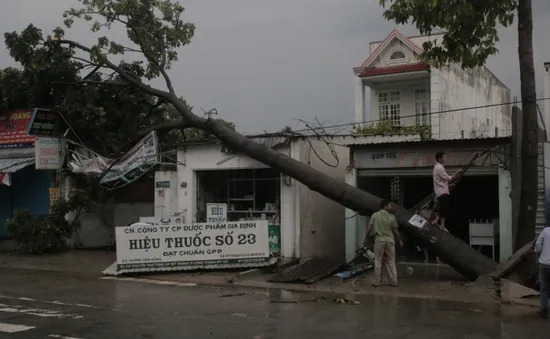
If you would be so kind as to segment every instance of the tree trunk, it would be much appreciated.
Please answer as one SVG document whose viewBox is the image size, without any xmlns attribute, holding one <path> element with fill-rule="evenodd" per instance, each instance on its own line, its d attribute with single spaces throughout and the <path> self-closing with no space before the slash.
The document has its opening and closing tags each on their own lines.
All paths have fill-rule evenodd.
<svg viewBox="0 0 550 339">
<path fill-rule="evenodd" d="M 227 127 L 222 123 L 213 119 L 204 119 L 194 115 L 186 115 L 186 120 L 193 126 L 207 131 L 213 134 L 228 146 L 293 178 L 313 190 L 338 203 L 363 215 L 369 215 L 373 212 L 379 210 L 380 198 L 328 176 L 317 170 L 263 145 L 257 143 Z M 408 222 L 414 213 L 400 206 L 394 206 L 394 213 L 400 225 L 400 230 L 406 235 L 418 241 L 424 246 L 431 249 L 442 259 L 466 278 L 474 280 L 481 275 L 490 273 L 498 266 L 494 261 L 472 248 L 467 244 L 448 233 L 442 231 L 436 226 L 431 225 L 421 229 L 414 226 Z M 185 108 L 175 100 L 171 103 L 180 111 L 185 113 Z"/>
<path fill-rule="evenodd" d="M 538 153 L 538 124 L 536 104 L 536 92 L 532 38 L 533 25 L 531 0 L 518 0 L 518 49 L 521 84 L 522 114 L 522 130 L 521 153 L 522 161 L 520 204 L 516 237 L 514 248 L 518 250 L 531 241 L 535 235 L 535 227 L 537 204 L 538 165 L 537 161 Z"/>
</svg>

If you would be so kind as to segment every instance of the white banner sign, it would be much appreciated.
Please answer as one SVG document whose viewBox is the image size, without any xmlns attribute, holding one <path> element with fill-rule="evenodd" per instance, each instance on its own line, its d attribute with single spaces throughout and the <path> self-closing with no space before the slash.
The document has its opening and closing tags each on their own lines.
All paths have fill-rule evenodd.
<svg viewBox="0 0 550 339">
<path fill-rule="evenodd" d="M 203 223 L 186 225 L 174 224 L 156 226 L 144 223 L 138 223 L 128 226 L 116 228 L 117 259 L 117 269 L 121 270 L 165 268 L 170 267 L 175 268 L 179 267 L 188 268 L 195 266 L 203 268 L 211 266 L 217 266 L 233 264 L 262 264 L 269 261 L 268 225 L 266 220 L 223 223 Z"/>
<path fill-rule="evenodd" d="M 60 169 L 62 164 L 60 154 L 60 140 L 56 138 L 40 137 L 35 138 L 35 165 L 36 169 Z"/>
<path fill-rule="evenodd" d="M 225 203 L 207 203 L 206 205 L 207 213 L 207 217 L 206 221 L 209 223 L 223 223 L 227 221 L 227 204 Z"/>
</svg>

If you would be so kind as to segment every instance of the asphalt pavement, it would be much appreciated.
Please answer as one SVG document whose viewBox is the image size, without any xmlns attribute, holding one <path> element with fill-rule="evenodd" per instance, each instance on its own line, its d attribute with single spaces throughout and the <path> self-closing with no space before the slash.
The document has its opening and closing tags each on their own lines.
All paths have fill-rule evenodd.
<svg viewBox="0 0 550 339">
<path fill-rule="evenodd" d="M 351 338 L 369 337 L 378 339 L 393 338 L 499 338 L 522 339 L 549 338 L 550 322 L 537 318 L 536 309 L 490 304 L 478 304 L 378 296 L 364 297 L 345 303 L 346 299 L 335 299 L 344 296 L 303 293 L 297 294 L 282 290 L 274 290 L 201 287 L 183 284 L 176 286 L 112 279 L 101 279 L 97 276 L 2 268 L 0 275 L 0 338 L 28 339 L 49 338 L 67 339 L 182 338 L 201 339 L 205 338 L 274 339 L 316 339 L 344 337 Z"/>
</svg>

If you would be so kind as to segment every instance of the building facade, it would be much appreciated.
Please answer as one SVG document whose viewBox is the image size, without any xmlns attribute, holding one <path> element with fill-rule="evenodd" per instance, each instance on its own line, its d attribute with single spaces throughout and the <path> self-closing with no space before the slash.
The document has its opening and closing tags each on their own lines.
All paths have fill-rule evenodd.
<svg viewBox="0 0 550 339">
<path fill-rule="evenodd" d="M 357 123 L 385 120 L 400 126 L 410 126 L 419 125 L 430 126 L 431 138 L 438 140 L 510 136 L 511 132 L 511 110 L 510 99 L 510 90 L 484 66 L 469 70 L 464 70 L 458 65 L 453 64 L 437 69 L 418 59 L 424 42 L 431 40 L 439 41 L 444 37 L 441 33 L 430 37 L 422 36 L 406 37 L 397 30 L 393 30 L 384 40 L 369 43 L 370 54 L 360 66 L 354 68 L 356 93 L 355 98 L 356 106 L 355 119 Z"/>
<path fill-rule="evenodd" d="M 169 202 L 175 198 L 167 196 L 171 189 L 167 189 L 162 192 L 164 204 L 157 204 L 159 192 L 155 197 L 155 211 L 167 215 L 182 215 L 186 223 L 195 222 L 206 222 L 208 214 L 207 208 L 209 204 L 222 204 L 227 210 L 227 221 L 254 220 L 268 220 L 270 236 L 279 241 L 273 246 L 275 254 L 283 258 L 304 258 L 329 255 L 344 258 L 345 247 L 344 242 L 344 207 L 314 192 L 295 180 L 247 156 L 229 151 L 220 142 L 186 146 L 178 151 L 177 182 L 177 204 Z M 305 163 L 322 172 L 344 182 L 345 167 L 349 164 L 349 152 L 346 147 L 329 144 L 317 139 L 266 137 L 253 140 L 273 148 L 295 160 Z M 171 174 L 165 173 L 166 182 L 170 180 Z"/>
<path fill-rule="evenodd" d="M 454 64 L 437 69 L 419 59 L 424 42 L 443 39 L 443 35 L 406 37 L 394 29 L 384 40 L 370 43 L 370 53 L 359 67 L 354 67 L 355 83 L 355 122 L 365 127 L 372 127 L 383 122 L 392 127 L 392 133 L 401 131 L 402 141 L 393 141 L 394 136 L 385 135 L 376 142 L 350 145 L 350 160 L 346 180 L 348 184 L 365 190 L 410 209 L 433 192 L 432 172 L 437 151 L 444 151 L 447 155 L 446 169 L 451 174 L 465 166 L 478 154 L 484 154 L 472 163 L 464 177 L 451 194 L 452 212 L 446 223 L 451 233 L 499 262 L 512 254 L 513 240 L 511 155 L 512 131 L 512 108 L 509 89 L 485 67 L 466 70 Z M 362 245 L 367 218 L 356 215 L 354 211 L 346 210 L 346 257 L 351 260 L 357 247 Z M 400 260 L 411 261 L 425 260 L 423 249 L 411 239 L 406 239 L 404 249 L 399 252 Z M 433 254 L 429 254 L 428 261 L 436 260 Z M 413 127 L 423 127 L 416 132 Z"/>
<path fill-rule="evenodd" d="M 49 213 L 50 203 L 50 193 L 57 191 L 58 186 L 56 172 L 51 170 L 37 170 L 35 164 L 35 137 L 28 135 L 27 130 L 32 114 L 32 109 L 0 113 L 0 239 L 6 239 L 10 237 L 5 228 L 5 221 L 12 217 L 17 210 L 27 210 L 33 215 L 45 215 Z"/>
</svg>

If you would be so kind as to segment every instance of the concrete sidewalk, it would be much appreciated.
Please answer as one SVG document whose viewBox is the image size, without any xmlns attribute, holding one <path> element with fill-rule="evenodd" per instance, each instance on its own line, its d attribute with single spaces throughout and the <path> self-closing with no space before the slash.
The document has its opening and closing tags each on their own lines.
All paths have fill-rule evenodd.
<svg viewBox="0 0 550 339">
<path fill-rule="evenodd" d="M 22 269 L 37 270 L 60 272 L 89 274 L 97 276 L 101 276 L 104 269 L 116 261 L 116 253 L 113 251 L 87 250 L 76 250 L 56 254 L 36 255 L 26 255 L 14 253 L 0 253 L 0 267 L 18 268 Z"/>
<path fill-rule="evenodd" d="M 215 271 L 132 275 L 133 281 L 138 277 L 141 281 L 145 279 L 154 282 L 168 282 L 216 286 L 234 286 L 269 289 L 273 288 L 290 290 L 349 295 L 382 295 L 464 302 L 489 303 L 519 303 L 523 305 L 536 306 L 535 298 L 521 298 L 532 293 L 510 283 L 503 284 L 503 299 L 497 297 L 491 280 L 481 279 L 476 283 L 466 282 L 456 272 L 446 265 L 424 264 L 412 264 L 400 263 L 398 267 L 400 286 L 396 288 L 386 287 L 373 288 L 370 284 L 372 277 L 372 272 L 365 273 L 358 277 L 344 282 L 341 278 L 330 277 L 311 285 L 274 283 L 268 282 L 271 275 L 264 270 L 251 270 L 237 277 L 238 271 L 225 272 Z M 75 250 L 58 254 L 35 256 L 5 253 L 0 254 L 0 267 L 6 267 L 33 270 L 39 270 L 91 275 L 97 277 L 102 276 L 101 272 L 116 260 L 116 253 L 112 251 Z M 111 279 L 126 279 L 123 276 Z"/>
</svg>

